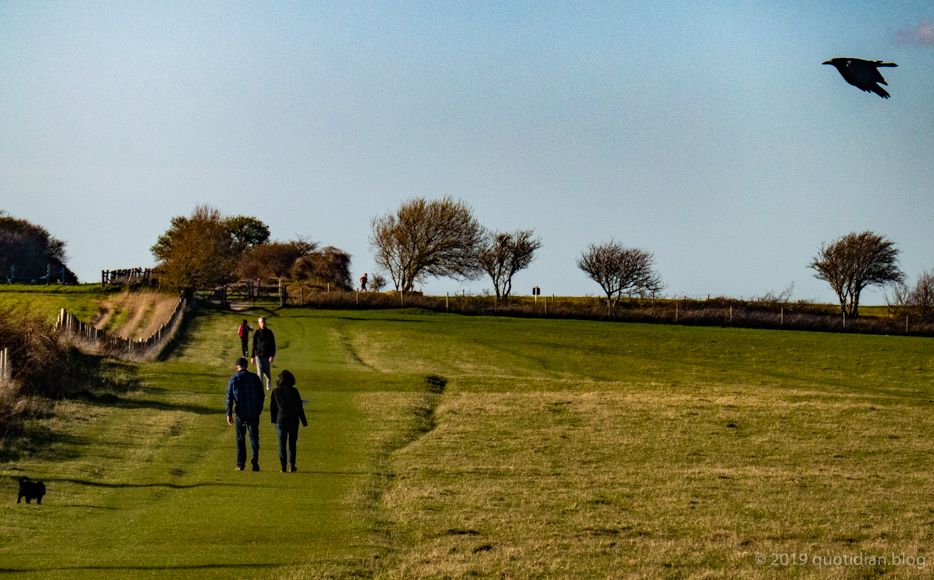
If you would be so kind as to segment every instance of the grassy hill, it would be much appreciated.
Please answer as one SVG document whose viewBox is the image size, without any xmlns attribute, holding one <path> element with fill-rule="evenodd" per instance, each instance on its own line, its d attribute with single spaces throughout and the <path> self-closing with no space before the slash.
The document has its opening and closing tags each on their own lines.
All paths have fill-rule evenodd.
<svg viewBox="0 0 934 580">
<path fill-rule="evenodd" d="M 59 403 L 46 439 L 19 460 L 0 467 L 0 572 L 19 578 L 147 577 L 199 578 L 430 577 L 724 577 L 922 575 L 917 558 L 927 558 L 934 517 L 930 448 L 934 435 L 934 339 L 462 316 L 415 311 L 323 311 L 288 309 L 269 314 L 281 348 L 273 369 L 295 372 L 311 425 L 299 432 L 298 474 L 279 474 L 273 424 L 261 422 L 261 472 L 234 472 L 234 437 L 223 416 L 224 389 L 240 347 L 235 331 L 244 314 L 206 313 L 194 318 L 184 339 L 168 361 L 125 366 L 127 390 Z M 50 492 L 42 506 L 15 504 L 15 480 L 23 474 L 46 481 Z M 833 566 L 833 558 L 862 554 L 877 557 L 903 553 L 913 565 Z M 806 565 L 780 564 L 793 554 Z"/>
</svg>

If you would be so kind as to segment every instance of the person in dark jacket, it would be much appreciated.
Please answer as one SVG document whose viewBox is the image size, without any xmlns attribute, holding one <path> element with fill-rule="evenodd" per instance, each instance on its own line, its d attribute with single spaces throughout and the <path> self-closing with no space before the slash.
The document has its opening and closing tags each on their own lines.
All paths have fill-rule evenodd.
<svg viewBox="0 0 934 580">
<path fill-rule="evenodd" d="M 259 317 L 258 321 L 259 329 L 254 332 L 253 341 L 253 346 L 251 358 L 251 363 L 255 362 L 257 369 L 257 374 L 262 381 L 265 375 L 266 390 L 270 390 L 271 378 L 271 367 L 276 351 L 275 337 L 271 329 L 266 326 L 266 317 Z"/>
<path fill-rule="evenodd" d="M 272 391 L 270 409 L 272 422 L 276 424 L 279 444 L 279 456 L 281 464 L 281 471 L 286 473 L 287 461 L 289 472 L 296 472 L 296 452 L 299 421 L 307 428 L 307 422 L 299 392 L 295 387 L 295 377 L 290 371 L 284 370 L 278 376 L 276 381 L 277 387 Z M 286 455 L 286 443 L 288 443 L 288 459 Z"/>
<path fill-rule="evenodd" d="M 237 446 L 237 471 L 244 470 L 246 458 L 246 450 L 245 439 L 248 431 L 252 449 L 252 465 L 253 471 L 259 471 L 258 457 L 259 447 L 259 420 L 262 413 L 265 397 L 261 380 L 248 370 L 248 364 L 245 358 L 238 358 L 235 364 L 237 371 L 229 380 L 226 399 L 226 407 L 227 421 L 229 425 L 235 425 Z M 235 411 L 237 420 L 232 420 Z"/>
</svg>

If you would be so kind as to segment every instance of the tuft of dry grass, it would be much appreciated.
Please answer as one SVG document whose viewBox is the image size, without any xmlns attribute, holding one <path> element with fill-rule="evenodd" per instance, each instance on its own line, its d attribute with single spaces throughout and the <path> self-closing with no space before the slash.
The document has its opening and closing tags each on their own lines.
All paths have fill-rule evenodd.
<svg viewBox="0 0 934 580">
<path fill-rule="evenodd" d="M 904 554 L 925 558 L 932 540 L 934 465 L 928 452 L 934 427 L 929 405 L 882 396 L 836 395 L 720 385 L 684 386 L 605 384 L 596 392 L 448 393 L 437 410 L 436 428 L 391 456 L 397 484 L 385 495 L 385 508 L 399 528 L 394 542 L 399 558 L 379 573 L 384 578 L 514 577 L 519 578 L 687 577 L 766 578 L 781 574 L 846 578 L 869 569 L 814 566 L 813 557 Z M 772 554 L 808 554 L 807 566 L 771 566 Z M 916 567 L 897 569 L 900 576 L 924 572 Z M 756 554 L 766 555 L 766 565 L 757 563 Z"/>
</svg>

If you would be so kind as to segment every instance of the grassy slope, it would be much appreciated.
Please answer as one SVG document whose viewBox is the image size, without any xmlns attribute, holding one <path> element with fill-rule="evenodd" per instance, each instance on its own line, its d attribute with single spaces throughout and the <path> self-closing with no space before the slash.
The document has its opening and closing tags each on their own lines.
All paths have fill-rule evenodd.
<svg viewBox="0 0 934 580">
<path fill-rule="evenodd" d="M 50 324 L 54 324 L 61 308 L 65 308 L 81 320 L 88 321 L 97 313 L 100 303 L 117 293 L 117 289 L 101 289 L 99 285 L 87 284 L 68 286 L 48 285 L 50 286 L 16 284 L 12 285 L 0 284 L 0 304 L 13 306 L 15 310 L 36 312 L 44 316 Z"/>
<path fill-rule="evenodd" d="M 24 472 L 51 482 L 46 506 L 0 504 L 0 568 L 23 577 L 91 577 L 110 571 L 124 577 L 310 577 L 355 571 L 387 577 L 466 576 L 475 575 L 599 577 L 626 573 L 645 577 L 711 575 L 765 577 L 775 571 L 754 564 L 755 552 L 791 551 L 832 556 L 862 551 L 921 553 L 930 542 L 934 503 L 925 493 L 930 489 L 934 342 L 923 339 L 584 322 L 471 318 L 404 311 L 376 312 L 287 311 L 269 320 L 282 349 L 275 366 L 296 372 L 312 426 L 299 434 L 299 474 L 278 474 L 272 425 L 263 423 L 262 473 L 233 473 L 233 435 L 223 419 L 223 392 L 231 361 L 239 354 L 235 328 L 242 316 L 222 314 L 199 319 L 190 338 L 169 362 L 137 366 L 141 391 L 62 405 L 79 420 L 59 426 L 46 454 L 3 467 L 5 497 L 16 497 L 12 478 Z M 426 393 L 425 374 L 441 374 L 448 382 L 443 394 Z M 787 568 L 782 573 L 815 574 L 814 568 Z M 821 574 L 846 574 L 841 567 Z"/>
<path fill-rule="evenodd" d="M 165 574 L 174 577 L 281 577 L 297 566 L 323 560 L 329 568 L 353 560 L 369 542 L 361 495 L 372 486 L 374 454 L 404 426 L 410 397 L 404 393 L 422 388 L 418 378 L 401 375 L 378 375 L 361 367 L 344 349 L 328 319 L 270 319 L 281 339 L 282 353 L 275 366 L 296 372 L 311 424 L 299 434 L 298 474 L 279 474 L 274 428 L 266 415 L 261 426 L 261 473 L 234 472 L 234 437 L 224 418 L 224 391 L 239 344 L 235 334 L 239 315 L 214 315 L 196 321 L 190 338 L 170 361 L 137 366 L 140 392 L 104 396 L 95 401 L 62 403 L 61 416 L 77 416 L 77 421 L 53 425 L 54 437 L 47 452 L 25 461 L 4 466 L 4 497 L 15 498 L 14 479 L 23 474 L 46 481 L 50 492 L 43 506 L 16 505 L 11 499 L 0 507 L 0 570 L 35 578 L 99 577 L 102 571 L 130 578 Z M 354 402 L 371 390 L 392 390 L 400 393 L 381 413 L 399 417 L 399 424 L 376 425 Z"/>
</svg>

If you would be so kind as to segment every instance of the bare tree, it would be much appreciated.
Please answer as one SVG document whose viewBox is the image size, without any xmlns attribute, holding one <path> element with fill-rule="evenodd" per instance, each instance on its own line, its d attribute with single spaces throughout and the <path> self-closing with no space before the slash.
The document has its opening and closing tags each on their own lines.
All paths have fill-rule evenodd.
<svg viewBox="0 0 934 580">
<path fill-rule="evenodd" d="M 472 208 L 462 202 L 447 197 L 441 200 L 427 200 L 418 197 L 404 202 L 397 212 L 374 218 L 371 223 L 372 231 L 370 241 L 376 264 L 390 275 L 397 290 L 412 291 L 416 282 L 421 282 L 427 277 L 452 277 L 458 279 L 474 279 L 481 271 L 477 258 L 477 254 L 482 242 L 483 229 L 473 216 Z"/>
<path fill-rule="evenodd" d="M 379 292 L 385 287 L 386 283 L 385 277 L 379 273 L 375 273 L 372 277 L 369 285 L 373 292 Z"/>
<path fill-rule="evenodd" d="M 822 245 L 821 250 L 808 266 L 816 271 L 815 277 L 828 282 L 838 297 L 842 311 L 847 318 L 858 318 L 858 309 L 861 292 L 868 286 L 883 286 L 894 283 L 902 283 L 905 277 L 898 267 L 898 251 L 893 242 L 872 232 L 851 233 L 841 237 L 828 245 Z"/>
<path fill-rule="evenodd" d="M 891 309 L 904 313 L 910 313 L 927 318 L 934 316 L 934 271 L 924 271 L 919 275 L 916 285 L 912 287 L 904 283 L 896 284 L 894 288 L 893 299 L 887 301 Z"/>
<path fill-rule="evenodd" d="M 481 267 L 492 279 L 497 298 L 501 297 L 508 301 L 512 286 L 512 277 L 519 271 L 527 268 L 534 259 L 534 254 L 542 245 L 540 238 L 533 238 L 534 230 L 518 230 L 512 233 L 498 231 L 486 233 L 484 243 L 478 255 Z"/>
<path fill-rule="evenodd" d="M 654 255 L 639 248 L 625 248 L 619 242 L 612 241 L 598 245 L 591 244 L 577 261 L 578 267 L 586 273 L 590 278 L 598 283 L 607 295 L 608 301 L 615 305 L 623 294 L 644 296 L 653 296 L 665 287 L 659 276 L 654 270 Z"/>
</svg>

